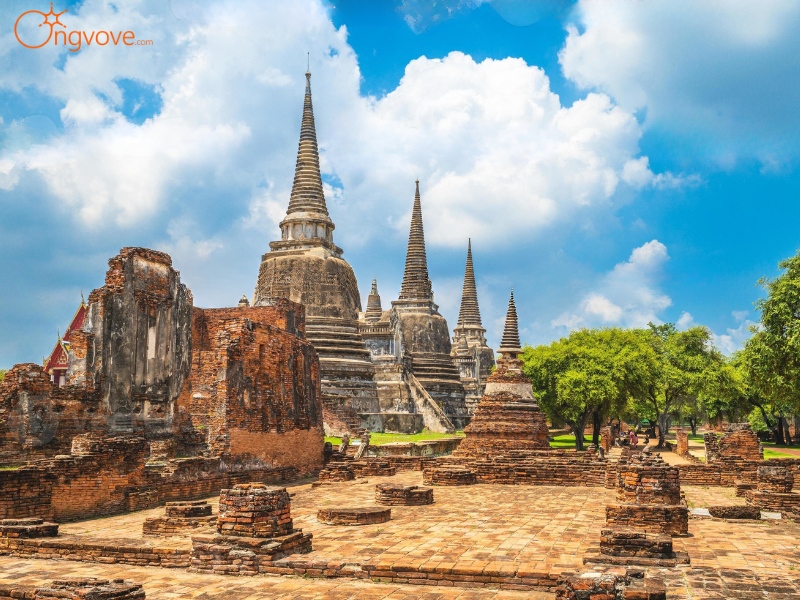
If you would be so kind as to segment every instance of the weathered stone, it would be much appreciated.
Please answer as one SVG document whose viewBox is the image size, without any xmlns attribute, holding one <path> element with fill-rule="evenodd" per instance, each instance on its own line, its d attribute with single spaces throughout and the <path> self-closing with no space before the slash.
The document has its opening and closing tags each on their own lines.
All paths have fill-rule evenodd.
<svg viewBox="0 0 800 600">
<path fill-rule="evenodd" d="M 339 525 L 350 526 L 376 524 L 386 522 L 391 519 L 391 509 L 387 508 L 373 507 L 362 507 L 358 508 L 328 508 L 320 509 L 317 514 L 317 521 L 331 525 Z"/>
<path fill-rule="evenodd" d="M 712 517 L 724 519 L 761 519 L 761 512 L 760 508 L 752 506 L 709 506 L 708 510 Z"/>
</svg>

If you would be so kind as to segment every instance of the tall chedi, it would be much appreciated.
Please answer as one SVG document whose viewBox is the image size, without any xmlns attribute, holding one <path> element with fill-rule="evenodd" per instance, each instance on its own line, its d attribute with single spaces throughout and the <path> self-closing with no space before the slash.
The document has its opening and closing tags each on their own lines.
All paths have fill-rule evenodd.
<svg viewBox="0 0 800 600">
<path fill-rule="evenodd" d="M 434 302 L 427 264 L 419 185 L 417 179 L 404 274 L 398 300 L 391 302 L 396 315 L 404 352 L 410 357 L 412 378 L 416 379 L 428 394 L 442 409 L 456 429 L 463 428 L 469 421 L 465 400 L 465 395 L 458 371 L 450 355 L 452 349 L 446 320 L 438 311 L 438 307 Z"/>
<path fill-rule="evenodd" d="M 360 427 L 356 413 L 370 413 L 379 411 L 373 365 L 363 340 L 358 333 L 358 315 L 361 309 L 360 295 L 353 269 L 342 257 L 343 250 L 333 243 L 334 224 L 328 213 L 321 178 L 310 83 L 311 74 L 307 71 L 304 106 L 294 180 L 286 216 L 280 224 L 281 240 L 270 242 L 270 251 L 263 255 L 253 301 L 255 306 L 268 305 L 281 297 L 304 304 L 306 308 L 306 336 L 314 346 L 320 358 L 320 372 L 324 405 L 344 420 L 349 421 L 351 430 Z"/>
<path fill-rule="evenodd" d="M 479 310 L 470 239 L 468 246 L 461 304 L 456 328 L 454 329 L 453 344 L 451 355 L 459 370 L 462 384 L 465 390 L 465 401 L 469 415 L 473 414 L 475 409 L 483 394 L 487 379 L 494 363 L 494 354 L 487 344 Z"/>
<path fill-rule="evenodd" d="M 548 431 L 545 415 L 540 409 L 533 394 L 532 384 L 522 371 L 522 365 L 518 356 L 521 352 L 516 309 L 512 290 L 509 302 L 505 325 L 499 350 L 501 357 L 497 359 L 497 368 L 488 379 L 483 397 L 477 407 L 470 423 L 465 429 L 466 437 L 452 456 L 467 456 L 484 455 L 488 452 L 499 454 L 510 451 L 539 450 L 549 450 Z"/>
</svg>

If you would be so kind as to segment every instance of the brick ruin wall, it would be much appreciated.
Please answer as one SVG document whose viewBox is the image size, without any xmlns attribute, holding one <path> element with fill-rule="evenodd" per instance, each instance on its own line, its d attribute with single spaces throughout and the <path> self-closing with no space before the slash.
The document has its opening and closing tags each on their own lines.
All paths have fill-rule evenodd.
<svg viewBox="0 0 800 600">
<path fill-rule="evenodd" d="M 704 438 L 707 463 L 711 464 L 720 461 L 763 461 L 763 450 L 756 433 L 751 430 L 749 423 L 728 424 L 728 430 L 723 436 L 719 437 L 713 432 L 705 433 Z"/>
<path fill-rule="evenodd" d="M 295 325 L 303 322 L 302 306 L 286 301 L 277 306 L 222 309 L 195 309 L 192 323 L 193 353 L 190 377 L 177 402 L 181 433 L 187 445 L 199 435 L 204 437 L 211 454 L 249 457 L 266 467 L 291 466 L 306 474 L 322 467 L 322 448 L 324 440 L 319 382 L 319 361 L 311 344 L 271 323 Z"/>
<path fill-rule="evenodd" d="M 154 507 L 164 502 L 205 497 L 216 494 L 222 489 L 254 480 L 277 484 L 295 480 L 304 474 L 293 467 L 255 468 L 247 464 L 228 462 L 218 457 L 199 457 L 172 460 L 156 468 L 144 465 L 145 443 L 137 438 L 113 438 L 103 441 L 102 449 L 93 454 L 71 455 L 34 462 L 18 469 L 0 470 L 0 518 L 42 517 L 60 522 L 116 514 L 127 511 Z"/>
<path fill-rule="evenodd" d="M 323 440 L 318 358 L 304 337 L 305 315 L 303 306 L 285 300 L 268 307 L 202 310 L 191 307 L 191 293 L 181 283 L 168 255 L 140 248 L 125 248 L 110 261 L 105 286 L 91 293 L 84 328 L 72 333 L 67 386 L 58 388 L 37 364 L 14 365 L 0 385 L 0 465 L 13 467 L 0 470 L 0 518 L 35 516 L 70 520 L 151 507 L 163 501 L 194 498 L 217 493 L 223 488 L 253 480 L 280 483 L 315 474 L 322 466 Z"/>
<path fill-rule="evenodd" d="M 474 471 L 478 483 L 567 486 L 604 486 L 608 462 L 589 453 L 566 450 L 544 450 L 542 451 L 524 451 L 508 452 L 502 455 L 488 455 L 480 458 L 442 457 L 436 459 L 435 466 L 453 466 L 463 467 Z"/>
</svg>

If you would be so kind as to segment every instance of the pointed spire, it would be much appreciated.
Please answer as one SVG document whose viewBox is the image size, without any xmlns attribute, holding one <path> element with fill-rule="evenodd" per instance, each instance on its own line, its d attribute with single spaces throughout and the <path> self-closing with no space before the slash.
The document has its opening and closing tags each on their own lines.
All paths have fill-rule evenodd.
<svg viewBox="0 0 800 600">
<path fill-rule="evenodd" d="M 458 318 L 457 327 L 461 328 L 466 327 L 482 328 L 473 265 L 470 239 L 468 242 L 468 247 L 465 272 L 462 293 L 462 299 Z"/>
<path fill-rule="evenodd" d="M 307 71 L 305 95 L 300 137 L 295 174 L 287 215 L 298 212 L 304 212 L 321 213 L 326 216 L 328 215 L 322 184 L 319 162 L 319 157 L 312 103 L 310 83 L 311 73 Z"/>
<path fill-rule="evenodd" d="M 419 186 L 419 182 L 417 178 L 415 196 L 412 214 L 404 276 L 399 296 L 400 300 L 432 300 L 431 284 L 428 273 L 422 217 Z"/>
<path fill-rule="evenodd" d="M 518 321 L 514 299 L 513 290 L 512 289 L 509 301 L 504 330 L 499 351 L 505 359 L 516 359 L 518 354 L 522 352 L 519 336 L 518 325 Z"/>
<path fill-rule="evenodd" d="M 366 320 L 373 321 L 381 320 L 382 312 L 381 299 L 377 287 L 377 280 L 373 279 L 371 290 L 367 302 L 367 308 L 364 315 Z"/>
</svg>

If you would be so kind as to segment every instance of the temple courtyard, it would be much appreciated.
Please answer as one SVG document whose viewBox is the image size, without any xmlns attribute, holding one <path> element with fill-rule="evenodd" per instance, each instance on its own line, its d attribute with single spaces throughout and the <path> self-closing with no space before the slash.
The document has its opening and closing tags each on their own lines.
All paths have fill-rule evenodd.
<svg viewBox="0 0 800 600">
<path fill-rule="evenodd" d="M 292 556 L 281 573 L 245 577 L 231 577 L 187 572 L 185 568 L 131 566 L 100 557 L 97 562 L 0 557 L 0 584 L 39 584 L 66 576 L 124 578 L 142 584 L 148 598 L 553 598 L 551 591 L 516 591 L 509 577 L 557 580 L 563 573 L 587 571 L 581 558 L 598 541 L 604 522 L 606 504 L 613 501 L 614 490 L 600 488 L 478 484 L 470 486 L 434 486 L 434 503 L 426 506 L 392 506 L 389 522 L 354 527 L 332 526 L 317 522 L 318 509 L 375 506 L 375 483 L 422 484 L 422 474 L 417 471 L 405 471 L 391 477 L 377 477 L 313 486 L 311 481 L 288 486 L 294 526 L 314 535 L 312 553 Z M 667 584 L 668 598 L 800 598 L 800 523 L 766 518 L 758 521 L 736 521 L 691 515 L 688 537 L 674 537 L 675 552 L 687 552 L 692 564 L 669 568 L 648 568 L 648 574 L 660 577 Z M 144 519 L 163 515 L 163 507 L 111 517 L 61 524 L 58 543 L 103 546 L 150 546 L 158 552 L 191 552 L 190 534 L 171 537 L 142 536 Z M 689 509 L 745 503 L 732 488 L 683 485 Z M 207 499 L 217 513 L 218 496 Z"/>
</svg>

